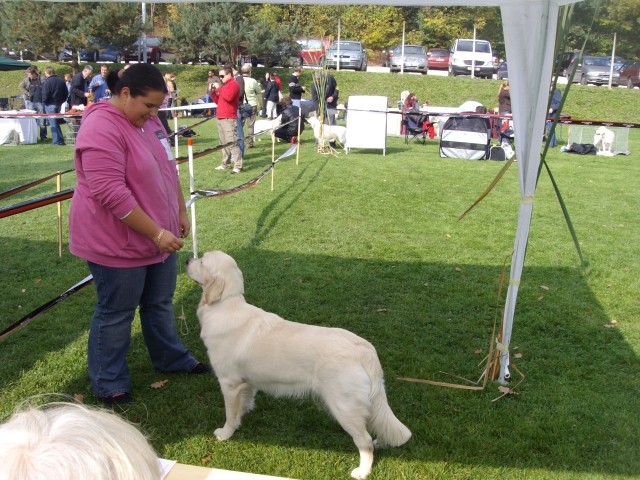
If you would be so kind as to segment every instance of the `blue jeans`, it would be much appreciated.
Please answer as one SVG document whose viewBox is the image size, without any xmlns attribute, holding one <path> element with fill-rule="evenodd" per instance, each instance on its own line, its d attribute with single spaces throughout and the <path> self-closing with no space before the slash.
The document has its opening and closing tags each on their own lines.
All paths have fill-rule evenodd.
<svg viewBox="0 0 640 480">
<path fill-rule="evenodd" d="M 172 298 L 176 287 L 176 255 L 172 254 L 163 262 L 142 267 L 122 268 L 112 268 L 88 262 L 97 291 L 97 301 L 89 332 L 88 353 L 88 368 L 93 393 L 99 397 L 110 396 L 118 392 L 131 392 L 131 382 L 126 359 L 130 344 L 131 328 L 136 309 L 139 305 L 141 326 L 145 344 L 155 370 L 170 372 L 190 371 L 198 361 L 191 355 L 178 338 L 176 333 Z"/>
<path fill-rule="evenodd" d="M 241 116 L 239 108 L 237 114 L 237 125 L 236 130 L 238 146 L 240 150 L 240 156 L 244 159 L 244 121 Z"/>
<path fill-rule="evenodd" d="M 50 117 L 48 118 L 52 137 L 52 144 L 65 144 L 64 139 L 59 123 L 59 118 Z M 60 113 L 61 106 L 53 104 L 45 105 L 45 113 Z"/>
</svg>

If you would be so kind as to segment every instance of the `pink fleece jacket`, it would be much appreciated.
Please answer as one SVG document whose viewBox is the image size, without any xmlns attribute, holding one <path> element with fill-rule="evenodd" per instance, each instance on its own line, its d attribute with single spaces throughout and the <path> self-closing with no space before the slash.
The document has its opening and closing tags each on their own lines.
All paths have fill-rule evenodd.
<svg viewBox="0 0 640 480">
<path fill-rule="evenodd" d="M 77 177 L 77 182 L 71 203 L 69 223 L 71 253 L 91 262 L 110 267 L 122 268 L 142 266 L 160 262 L 169 255 L 160 251 L 153 241 L 129 227 L 121 219 L 126 217 L 137 205 L 161 227 L 179 236 L 178 205 L 178 181 L 176 167 L 163 127 L 157 117 L 151 117 L 141 129 L 131 124 L 122 112 L 108 102 L 99 102 L 90 107 L 83 116 L 81 126 L 76 140 L 74 161 Z"/>
</svg>

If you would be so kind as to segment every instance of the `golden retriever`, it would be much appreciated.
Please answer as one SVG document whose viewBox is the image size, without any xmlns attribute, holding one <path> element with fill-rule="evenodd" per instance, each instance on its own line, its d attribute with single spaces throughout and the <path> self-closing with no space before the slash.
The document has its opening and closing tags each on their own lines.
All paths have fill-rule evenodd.
<svg viewBox="0 0 640 480">
<path fill-rule="evenodd" d="M 207 349 L 209 358 L 222 390 L 225 404 L 226 423 L 213 432 L 219 440 L 229 439 L 240 425 L 243 414 L 253 409 L 256 391 L 261 391 L 276 396 L 300 397 L 312 396 L 321 400 L 345 431 L 351 435 L 359 451 L 360 465 L 350 473 L 353 478 L 363 479 L 371 472 L 374 445 L 378 447 L 391 447 L 403 445 L 411 436 L 410 430 L 397 419 L 388 405 L 384 385 L 382 368 L 374 348 L 369 342 L 344 329 L 315 326 L 292 322 L 247 303 L 244 297 L 243 275 L 232 257 L 220 251 L 206 252 L 200 259 L 187 260 L 187 275 L 201 285 L 203 292 L 197 313 L 201 328 L 201 337 Z M 370 432 L 378 436 L 374 443 Z"/>
</svg>

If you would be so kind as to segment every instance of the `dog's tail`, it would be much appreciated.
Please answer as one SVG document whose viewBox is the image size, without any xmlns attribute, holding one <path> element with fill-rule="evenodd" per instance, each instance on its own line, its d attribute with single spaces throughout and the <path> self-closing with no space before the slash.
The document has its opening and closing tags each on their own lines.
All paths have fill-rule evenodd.
<svg viewBox="0 0 640 480">
<path fill-rule="evenodd" d="M 370 396 L 372 408 L 369 423 L 370 430 L 377 436 L 378 447 L 395 447 L 405 444 L 411 437 L 411 431 L 402 423 L 396 417 L 388 404 L 384 384 L 382 368 L 374 349 L 372 354 L 366 363 L 366 368 L 368 371 L 371 381 L 371 392 Z"/>
</svg>

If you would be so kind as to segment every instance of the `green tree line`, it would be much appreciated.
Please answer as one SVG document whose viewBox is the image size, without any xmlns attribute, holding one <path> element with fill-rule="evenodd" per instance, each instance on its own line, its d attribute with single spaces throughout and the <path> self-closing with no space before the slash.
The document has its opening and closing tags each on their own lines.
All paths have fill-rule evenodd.
<svg viewBox="0 0 640 480">
<path fill-rule="evenodd" d="M 143 32 L 158 34 L 164 38 L 164 47 L 173 50 L 179 59 L 186 61 L 233 59 L 243 53 L 264 54 L 281 45 L 293 45 L 298 38 L 308 36 L 337 37 L 339 18 L 342 38 L 361 40 L 370 52 L 382 50 L 401 42 L 404 27 L 406 43 L 422 44 L 426 47 L 449 47 L 455 38 L 471 36 L 475 25 L 478 37 L 491 41 L 496 51 L 503 57 L 505 51 L 499 7 L 410 7 L 343 5 L 299 5 L 224 3 L 147 4 L 146 24 L 142 25 L 140 3 L 55 3 L 21 0 L 0 2 L 0 46 L 19 50 L 26 48 L 38 56 L 46 52 L 58 52 L 66 45 L 93 47 L 97 38 L 122 47 L 129 46 Z M 640 57 L 637 31 L 639 27 L 640 7 L 638 0 L 586 0 L 575 5 L 566 44 L 568 49 L 580 49 L 587 32 L 591 34 L 585 49 L 591 54 L 611 54 L 613 35 L 617 34 L 616 54 L 632 59 Z"/>
</svg>

